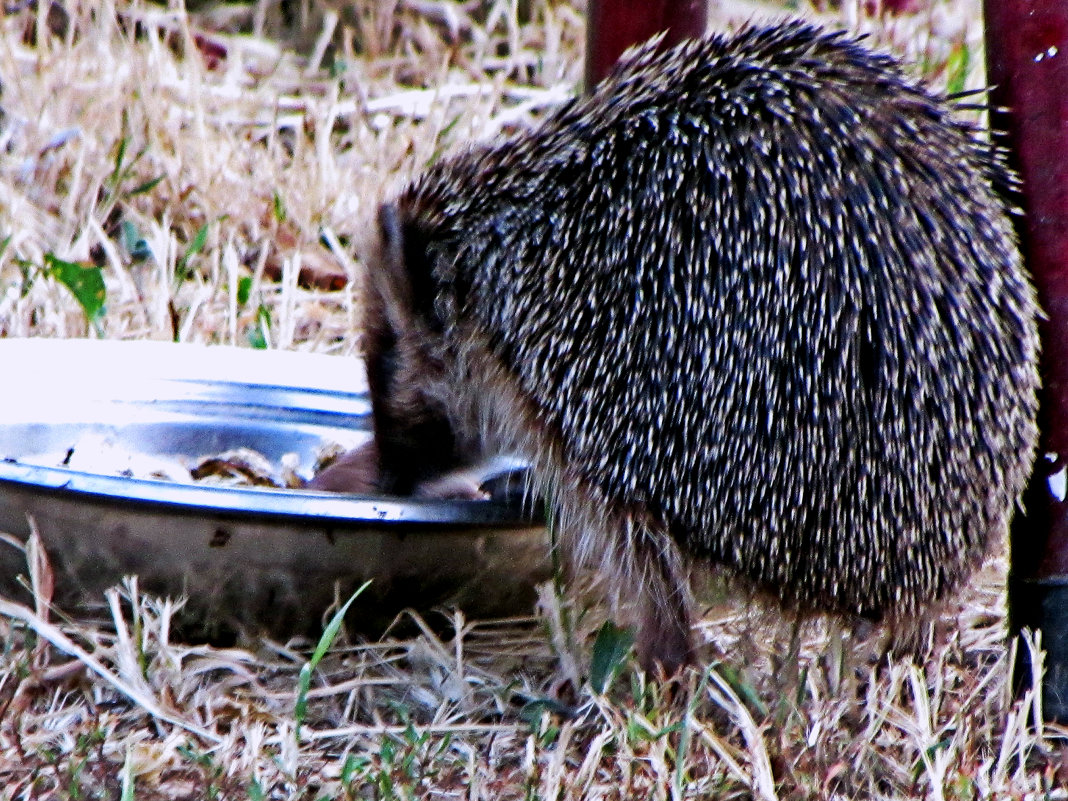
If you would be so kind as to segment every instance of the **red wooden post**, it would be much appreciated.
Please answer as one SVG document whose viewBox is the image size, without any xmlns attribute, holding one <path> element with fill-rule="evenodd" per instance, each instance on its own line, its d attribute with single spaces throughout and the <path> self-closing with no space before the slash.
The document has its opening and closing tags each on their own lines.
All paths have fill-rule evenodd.
<svg viewBox="0 0 1068 801">
<path fill-rule="evenodd" d="M 708 16 L 707 0 L 590 0 L 587 21 L 587 42 L 585 88 L 588 93 L 607 74 L 623 52 L 632 45 L 642 42 L 662 31 L 667 31 L 665 43 L 670 45 L 688 38 L 697 38 L 704 34 Z"/>
<path fill-rule="evenodd" d="M 1025 501 L 1026 514 L 1019 515 L 1012 531 L 1009 600 L 1010 626 L 1013 634 L 1025 627 L 1042 630 L 1047 672 L 1043 695 L 1046 717 L 1068 721 L 1068 459 L 1068 4 L 1063 0 L 985 0 L 988 81 L 993 85 L 992 103 L 1005 109 L 992 118 L 1022 180 L 1024 216 L 1017 223 L 1022 249 L 1047 317 L 1041 324 L 1042 347 L 1041 366 L 1043 385 L 1040 402 L 1040 451 Z M 1024 681 L 1029 679 L 1029 666 L 1025 663 L 1018 675 Z"/>
</svg>

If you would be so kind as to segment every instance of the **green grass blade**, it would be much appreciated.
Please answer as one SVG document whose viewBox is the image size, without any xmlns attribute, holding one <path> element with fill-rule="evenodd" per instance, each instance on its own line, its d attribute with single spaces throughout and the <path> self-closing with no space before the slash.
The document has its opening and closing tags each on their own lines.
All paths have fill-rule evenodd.
<svg viewBox="0 0 1068 801">
<path fill-rule="evenodd" d="M 310 686 L 312 674 L 329 649 L 337 635 L 344 620 L 345 615 L 353 602 L 371 584 L 370 579 L 358 588 L 340 609 L 333 616 L 326 627 L 309 661 L 302 667 L 298 679 L 298 684 L 294 715 L 295 719 L 295 737 L 299 740 L 301 726 L 306 717 L 307 707 L 307 696 Z"/>
</svg>

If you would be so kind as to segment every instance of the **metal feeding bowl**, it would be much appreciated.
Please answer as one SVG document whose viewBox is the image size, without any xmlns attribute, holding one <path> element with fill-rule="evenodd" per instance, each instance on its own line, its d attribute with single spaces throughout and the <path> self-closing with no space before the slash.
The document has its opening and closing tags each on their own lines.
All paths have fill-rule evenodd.
<svg viewBox="0 0 1068 801">
<path fill-rule="evenodd" d="M 195 630 L 213 634 L 253 625 L 279 636 L 317 630 L 325 609 L 370 578 L 371 584 L 350 613 L 350 620 L 371 630 L 385 624 L 402 608 L 457 604 L 471 615 L 501 615 L 530 611 L 534 584 L 547 576 L 549 547 L 543 522 L 521 503 L 498 500 L 439 501 L 240 486 L 219 486 L 153 477 L 202 457 L 245 447 L 307 479 L 324 447 L 356 448 L 371 437 L 370 405 L 362 365 L 357 359 L 311 354 L 151 342 L 0 339 L 0 363 L 8 377 L 0 405 L 0 530 L 24 540 L 35 525 L 54 567 L 58 604 L 100 604 L 103 590 L 136 573 L 144 591 L 188 598 L 182 618 Z M 0 593 L 27 601 L 25 554 L 9 543 L 0 542 Z"/>
</svg>

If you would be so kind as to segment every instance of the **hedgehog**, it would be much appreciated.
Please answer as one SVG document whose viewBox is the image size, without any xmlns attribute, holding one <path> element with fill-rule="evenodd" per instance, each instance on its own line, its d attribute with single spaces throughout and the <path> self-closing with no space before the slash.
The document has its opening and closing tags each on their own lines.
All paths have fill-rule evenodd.
<svg viewBox="0 0 1068 801">
<path fill-rule="evenodd" d="M 443 472 L 495 451 L 521 454 L 550 504 L 558 543 L 573 564 L 593 566 L 634 615 L 639 663 L 667 677 L 695 659 L 688 568 L 718 564 L 793 610 L 886 622 L 919 616 L 960 586 L 1010 519 L 1026 482 L 1036 442 L 1037 343 L 1035 294 L 1021 265 L 1005 195 L 1014 179 L 979 127 L 958 118 L 956 104 L 907 76 L 901 64 L 849 35 L 797 21 L 742 29 L 665 49 L 657 40 L 632 51 L 592 93 L 557 108 L 539 126 L 444 157 L 380 207 L 369 245 L 364 345 L 383 493 L 407 493 Z"/>
</svg>

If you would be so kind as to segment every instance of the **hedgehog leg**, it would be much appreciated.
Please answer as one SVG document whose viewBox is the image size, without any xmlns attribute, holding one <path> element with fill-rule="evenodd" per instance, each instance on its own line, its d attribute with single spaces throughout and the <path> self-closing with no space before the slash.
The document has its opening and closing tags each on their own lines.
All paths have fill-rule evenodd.
<svg viewBox="0 0 1068 801">
<path fill-rule="evenodd" d="M 636 648 L 640 666 L 650 675 L 662 679 L 670 678 L 695 659 L 691 627 L 692 619 L 688 580 L 679 551 L 669 536 L 644 529 L 631 539 L 634 549 L 632 556 L 637 588 L 638 626 Z"/>
</svg>

